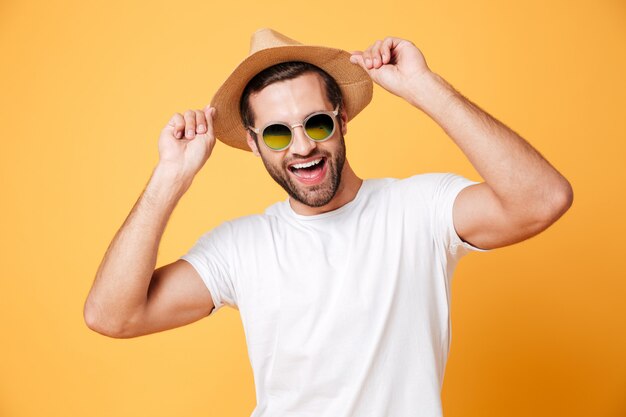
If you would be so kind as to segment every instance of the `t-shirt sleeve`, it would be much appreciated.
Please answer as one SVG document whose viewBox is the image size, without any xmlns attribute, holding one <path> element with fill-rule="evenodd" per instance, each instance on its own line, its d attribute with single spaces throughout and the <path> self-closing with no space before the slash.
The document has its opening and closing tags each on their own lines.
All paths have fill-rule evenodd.
<svg viewBox="0 0 626 417">
<path fill-rule="evenodd" d="M 189 251 L 180 258 L 190 263 L 196 270 L 209 290 L 211 296 L 214 304 L 214 308 L 209 315 L 213 314 L 225 304 L 237 308 L 237 301 L 232 266 L 227 255 L 233 251 L 229 251 L 229 225 L 225 223 L 203 234 L 189 250 Z"/>
<path fill-rule="evenodd" d="M 476 247 L 462 240 L 456 231 L 453 220 L 453 205 L 460 191 L 466 187 L 477 183 L 459 175 L 451 173 L 438 174 L 433 177 L 437 180 L 434 190 L 432 216 L 432 228 L 434 235 L 434 240 L 446 250 L 448 257 L 457 260 L 465 254 L 473 251 L 484 252 L 488 252 L 489 250 Z"/>
</svg>

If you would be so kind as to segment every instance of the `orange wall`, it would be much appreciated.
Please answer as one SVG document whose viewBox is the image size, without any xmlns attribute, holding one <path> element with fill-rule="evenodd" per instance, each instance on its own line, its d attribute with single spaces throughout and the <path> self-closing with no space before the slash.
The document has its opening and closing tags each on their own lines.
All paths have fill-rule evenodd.
<svg viewBox="0 0 626 417">
<path fill-rule="evenodd" d="M 247 52 L 250 33 L 266 25 L 304 42 L 354 50 L 388 34 L 411 39 L 422 49 L 431 68 L 474 101 L 524 136 L 573 183 L 576 199 L 570 211 L 547 232 L 520 244 L 485 254 L 471 254 L 460 263 L 453 284 L 453 336 L 443 393 L 446 417 L 534 416 L 615 417 L 626 416 L 626 269 L 623 265 L 626 203 L 626 4 L 622 1 L 422 1 L 392 0 L 388 2 L 337 1 L 189 2 L 53 1 L 0 3 L 0 193 L 0 332 L 0 416 L 63 416 L 249 416 L 256 399 L 239 313 L 226 307 L 214 317 L 180 329 L 131 340 L 111 340 L 88 330 L 82 320 L 82 305 L 104 251 L 144 187 L 157 160 L 157 135 L 172 113 L 205 106 L 221 83 Z M 363 177 L 404 177 L 427 171 L 453 171 L 479 181 L 476 171 L 436 124 L 404 102 L 376 87 L 372 104 L 348 126 L 348 156 L 355 171 Z M 286 195 L 267 175 L 259 159 L 220 143 L 173 215 L 160 247 L 158 266 L 177 260 L 205 231 L 230 218 L 257 212 Z"/>
</svg>

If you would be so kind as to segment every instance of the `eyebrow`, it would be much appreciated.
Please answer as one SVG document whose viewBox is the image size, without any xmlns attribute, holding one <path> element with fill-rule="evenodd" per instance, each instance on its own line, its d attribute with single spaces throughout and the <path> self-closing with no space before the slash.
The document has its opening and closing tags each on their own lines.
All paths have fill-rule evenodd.
<svg viewBox="0 0 626 417">
<path fill-rule="evenodd" d="M 331 112 L 335 111 L 335 109 L 329 110 L 321 109 L 323 110 L 316 110 L 304 116 L 300 121 L 301 122 L 303 121 L 310 116 L 316 113 L 323 112 Z M 261 125 L 264 127 L 272 123 L 284 123 L 290 125 L 292 124 L 283 120 L 271 120 Z"/>
</svg>

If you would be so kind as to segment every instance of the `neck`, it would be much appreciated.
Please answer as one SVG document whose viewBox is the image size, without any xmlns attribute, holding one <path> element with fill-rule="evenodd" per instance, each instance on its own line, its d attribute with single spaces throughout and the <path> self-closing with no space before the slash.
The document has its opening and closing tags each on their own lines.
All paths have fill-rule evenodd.
<svg viewBox="0 0 626 417">
<path fill-rule="evenodd" d="M 324 206 L 316 207 L 311 207 L 301 203 L 289 197 L 289 202 L 291 207 L 297 214 L 304 215 L 316 215 L 331 211 L 339 208 L 353 200 L 356 196 L 361 186 L 363 180 L 357 176 L 351 168 L 347 159 L 346 158 L 342 171 L 341 180 L 336 193 L 332 200 Z"/>
</svg>

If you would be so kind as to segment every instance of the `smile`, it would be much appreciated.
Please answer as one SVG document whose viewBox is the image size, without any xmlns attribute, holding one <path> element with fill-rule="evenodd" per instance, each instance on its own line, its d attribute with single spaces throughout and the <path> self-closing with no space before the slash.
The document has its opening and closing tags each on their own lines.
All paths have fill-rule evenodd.
<svg viewBox="0 0 626 417">
<path fill-rule="evenodd" d="M 307 162 L 298 164 L 294 164 L 290 166 L 291 171 L 293 172 L 295 170 L 308 168 L 313 167 L 317 165 L 321 162 L 322 162 L 323 158 L 322 159 L 321 157 L 314 160 Z"/>
<path fill-rule="evenodd" d="M 289 171 L 301 182 L 309 185 L 321 182 L 325 175 L 327 166 L 325 157 L 319 157 L 312 160 L 300 163 L 293 164 L 288 167 Z"/>
</svg>

